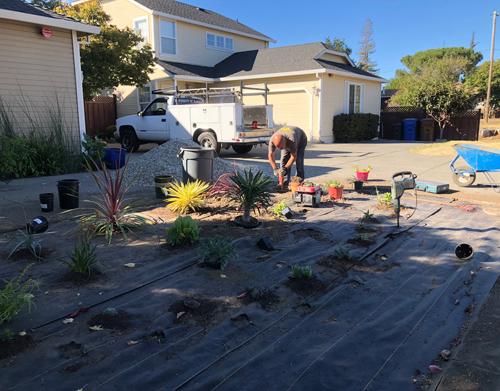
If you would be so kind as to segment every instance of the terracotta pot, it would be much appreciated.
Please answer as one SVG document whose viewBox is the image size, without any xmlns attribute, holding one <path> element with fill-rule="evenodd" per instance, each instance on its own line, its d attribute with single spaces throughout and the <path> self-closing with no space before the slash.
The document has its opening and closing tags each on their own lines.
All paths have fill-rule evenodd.
<svg viewBox="0 0 500 391">
<path fill-rule="evenodd" d="M 358 180 L 367 181 L 368 179 L 369 171 L 364 172 L 360 172 L 356 171 L 356 175 Z"/>
<path fill-rule="evenodd" d="M 328 191 L 330 198 L 335 199 L 341 199 L 343 194 L 343 188 L 345 187 L 328 187 Z"/>
<path fill-rule="evenodd" d="M 300 184 L 298 183 L 292 183 L 294 182 L 290 183 L 290 188 L 292 193 L 295 193 L 296 189 Z"/>
</svg>

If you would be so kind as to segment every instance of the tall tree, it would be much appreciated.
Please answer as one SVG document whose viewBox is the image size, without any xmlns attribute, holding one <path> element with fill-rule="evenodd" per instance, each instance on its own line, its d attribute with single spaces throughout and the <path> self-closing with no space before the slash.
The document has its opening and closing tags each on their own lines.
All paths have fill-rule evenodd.
<svg viewBox="0 0 500 391">
<path fill-rule="evenodd" d="M 480 98 L 486 100 L 490 65 L 488 61 L 478 66 L 474 74 L 466 79 L 464 84 L 469 87 L 475 88 Z M 500 60 L 498 60 L 493 63 L 492 78 L 490 96 L 490 106 L 496 108 L 500 107 Z"/>
<path fill-rule="evenodd" d="M 349 57 L 352 52 L 352 49 L 345 43 L 345 39 L 344 38 L 340 39 L 336 38 L 335 37 L 333 41 L 331 41 L 330 37 L 326 37 L 325 42 L 325 44 L 330 46 L 335 50 L 346 53 Z"/>
<path fill-rule="evenodd" d="M 80 46 L 81 67 L 83 74 L 83 91 L 85 100 L 90 100 L 97 94 L 101 93 L 106 88 L 113 89 L 121 85 L 131 85 L 140 86 L 148 83 L 150 74 L 154 71 L 153 67 L 156 61 L 150 45 L 145 45 L 141 48 L 137 49 L 139 43 L 143 42 L 143 38 L 137 35 L 129 28 L 119 29 L 115 26 L 109 24 L 110 16 L 106 14 L 100 5 L 98 0 L 93 0 L 73 6 L 64 1 L 52 0 L 32 0 L 45 8 L 52 9 L 57 12 L 89 24 L 101 27 L 101 33 L 90 37 L 90 43 Z"/>
<path fill-rule="evenodd" d="M 373 32 L 372 27 L 372 23 L 370 19 L 366 19 L 365 24 L 361 32 L 362 40 L 358 42 L 361 46 L 359 51 L 355 53 L 358 54 L 359 58 L 357 65 L 357 67 L 363 70 L 374 74 L 378 72 L 378 69 L 376 69 L 377 63 L 372 60 L 372 55 L 376 52 L 375 48 L 375 44 L 372 36 Z"/>
<path fill-rule="evenodd" d="M 466 112 L 472 109 L 478 98 L 474 89 L 464 85 L 457 84 L 457 73 L 466 66 L 469 60 L 463 57 L 446 57 L 435 61 L 430 65 L 426 65 L 419 68 L 418 74 L 408 76 L 405 83 L 404 88 L 397 92 L 390 102 L 390 106 L 410 106 L 424 109 L 432 118 L 438 122 L 440 129 L 440 138 L 442 138 L 444 129 L 452 116 Z"/>
</svg>

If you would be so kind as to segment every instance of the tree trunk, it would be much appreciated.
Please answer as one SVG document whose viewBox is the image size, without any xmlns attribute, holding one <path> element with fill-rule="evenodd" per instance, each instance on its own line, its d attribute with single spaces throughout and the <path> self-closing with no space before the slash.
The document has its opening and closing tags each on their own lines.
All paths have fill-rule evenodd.
<svg viewBox="0 0 500 391">
<path fill-rule="evenodd" d="M 242 219 L 244 223 L 250 223 L 250 208 L 246 207 L 244 208 L 244 212 L 242 218 Z"/>
<path fill-rule="evenodd" d="M 443 135 L 444 129 L 446 125 L 446 122 L 444 121 L 438 121 L 439 126 L 440 130 L 440 139 L 443 139 Z"/>
</svg>

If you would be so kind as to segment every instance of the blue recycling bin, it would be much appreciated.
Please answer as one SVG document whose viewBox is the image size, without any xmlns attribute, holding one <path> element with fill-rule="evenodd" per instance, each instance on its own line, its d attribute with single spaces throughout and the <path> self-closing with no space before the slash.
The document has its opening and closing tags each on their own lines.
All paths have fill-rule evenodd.
<svg viewBox="0 0 500 391">
<path fill-rule="evenodd" d="M 126 159 L 126 150 L 118 148 L 104 148 L 106 154 L 102 160 L 103 160 L 108 168 L 113 169 L 121 168 L 125 165 Z"/>
<path fill-rule="evenodd" d="M 404 140 L 411 141 L 416 141 L 417 139 L 417 127 L 418 119 L 414 118 L 408 118 L 403 120 L 404 134 Z"/>
</svg>

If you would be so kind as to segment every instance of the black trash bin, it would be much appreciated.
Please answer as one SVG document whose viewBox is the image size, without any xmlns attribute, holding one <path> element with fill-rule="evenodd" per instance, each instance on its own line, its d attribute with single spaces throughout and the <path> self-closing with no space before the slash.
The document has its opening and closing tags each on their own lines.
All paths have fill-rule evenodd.
<svg viewBox="0 0 500 391">
<path fill-rule="evenodd" d="M 59 181 L 57 185 L 58 189 L 60 208 L 63 209 L 75 209 L 79 207 L 79 180 L 73 179 L 67 179 Z"/>
<path fill-rule="evenodd" d="M 393 139 L 396 140 L 402 140 L 403 138 L 403 128 L 401 123 L 395 123 L 397 124 L 392 124 L 393 135 Z"/>
</svg>

